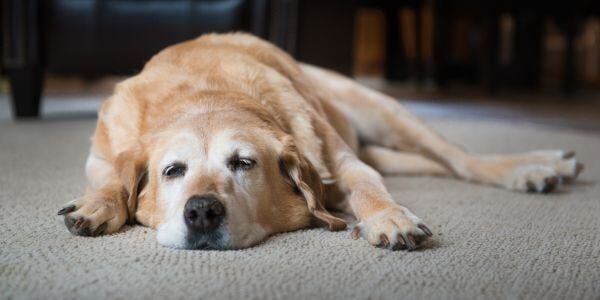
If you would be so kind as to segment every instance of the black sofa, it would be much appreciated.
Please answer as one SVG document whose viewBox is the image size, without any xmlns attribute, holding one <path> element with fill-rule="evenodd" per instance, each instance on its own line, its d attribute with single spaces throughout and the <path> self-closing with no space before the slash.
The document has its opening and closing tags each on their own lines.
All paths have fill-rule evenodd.
<svg viewBox="0 0 600 300">
<path fill-rule="evenodd" d="M 354 1 L 340 0 L 308 1 L 296 0 L 1 0 L 2 52 L 2 72 L 9 78 L 15 116 L 20 117 L 38 117 L 44 74 L 76 75 L 90 78 L 108 75 L 133 74 L 141 69 L 144 63 L 154 54 L 166 46 L 210 32 L 246 31 L 270 40 L 301 60 L 334 69 L 348 74 L 352 67 L 352 31 L 354 12 Z"/>
</svg>

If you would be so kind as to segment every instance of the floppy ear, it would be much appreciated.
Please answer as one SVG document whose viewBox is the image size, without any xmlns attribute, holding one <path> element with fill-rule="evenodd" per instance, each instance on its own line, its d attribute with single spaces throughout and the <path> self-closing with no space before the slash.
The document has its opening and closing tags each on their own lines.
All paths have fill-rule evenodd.
<svg viewBox="0 0 600 300">
<path fill-rule="evenodd" d="M 145 185 L 147 181 L 147 169 L 145 156 L 141 150 L 141 147 L 133 147 L 121 153 L 117 156 L 114 165 L 115 168 L 127 195 L 124 200 L 126 199 L 126 205 L 128 212 L 127 222 L 131 224 L 135 221 L 135 214 L 137 209 L 138 197 L 139 193 Z"/>
<path fill-rule="evenodd" d="M 299 153 L 297 148 L 294 144 L 291 137 L 287 136 L 282 140 L 284 146 L 279 158 L 279 167 L 284 179 L 294 190 L 298 194 L 304 197 L 310 213 L 319 221 L 327 224 L 328 229 L 332 231 L 345 230 L 346 224 L 343 220 L 332 215 L 326 210 L 323 204 L 323 186 L 319 174 L 311 163 L 303 156 Z"/>
</svg>

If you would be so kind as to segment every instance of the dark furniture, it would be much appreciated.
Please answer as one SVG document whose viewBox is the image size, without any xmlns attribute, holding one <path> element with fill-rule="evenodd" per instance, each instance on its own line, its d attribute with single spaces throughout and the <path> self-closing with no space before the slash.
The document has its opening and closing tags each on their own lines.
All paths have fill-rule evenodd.
<svg viewBox="0 0 600 300">
<path fill-rule="evenodd" d="M 600 4 L 595 0 L 552 1 L 530 0 L 480 1 L 472 0 L 432 0 L 434 11 L 434 80 L 441 85 L 453 78 L 469 79 L 480 78 L 487 91 L 493 92 L 501 86 L 513 86 L 534 89 L 538 87 L 541 71 L 542 46 L 544 33 L 544 21 L 549 20 L 556 22 L 565 35 L 566 49 L 563 59 L 564 69 L 562 76 L 562 90 L 568 96 L 575 88 L 576 81 L 574 43 L 579 26 L 588 16 L 598 16 Z M 447 55 L 452 42 L 451 24 L 457 17 L 470 15 L 478 26 L 478 37 L 473 48 L 477 48 L 477 56 L 470 62 L 453 62 Z M 499 65 L 499 21 L 502 14 L 511 14 L 515 21 L 515 27 L 512 44 L 513 59 L 506 65 Z"/>
<path fill-rule="evenodd" d="M 166 46 L 210 32 L 246 31 L 272 41 L 301 60 L 349 73 L 352 66 L 352 43 L 353 1 L 339 0 L 311 1 L 291 0 L 2 0 L 2 70 L 9 79 L 12 95 L 14 112 L 17 117 L 36 117 L 39 113 L 39 105 L 44 74 L 76 75 L 90 78 L 118 74 L 132 74 L 138 71 L 149 58 Z"/>
<path fill-rule="evenodd" d="M 445 85 L 448 81 L 459 80 L 482 84 L 488 92 L 493 93 L 500 87 L 506 86 L 531 89 L 538 88 L 542 67 L 544 27 L 546 20 L 553 20 L 565 35 L 566 50 L 563 59 L 564 68 L 562 86 L 564 93 L 568 95 L 576 88 L 576 79 L 574 42 L 579 26 L 587 17 L 598 16 L 600 9 L 600 1 L 594 0 L 552 1 L 532 0 L 493 0 L 489 1 L 467 0 L 358 0 L 359 6 L 380 9 L 385 15 L 385 59 L 384 68 L 386 80 L 399 80 L 413 78 L 420 83 L 424 77 L 431 77 L 439 85 Z M 500 35 L 500 17 L 505 14 L 512 16 L 514 23 L 514 31 L 511 38 L 511 61 L 499 63 Z M 414 15 L 412 27 L 414 40 L 408 42 L 414 45 L 416 54 L 412 59 L 406 56 L 406 39 L 401 36 L 398 15 L 399 9 L 410 9 Z M 433 11 L 433 56 L 429 61 L 424 58 L 422 39 L 426 37 L 422 24 L 422 14 L 425 7 L 431 7 Z M 458 42 L 455 38 L 456 31 L 455 24 L 458 20 L 469 20 L 470 27 L 466 33 L 460 32 L 468 37 L 460 40 L 461 58 L 452 57 L 453 48 Z"/>
<path fill-rule="evenodd" d="M 361 7 L 367 7 L 377 9 L 383 12 L 385 19 L 385 47 L 384 70 L 384 75 L 387 80 L 394 81 L 405 79 L 413 77 L 419 82 L 423 81 L 424 71 L 424 61 L 422 45 L 422 9 L 425 4 L 423 0 L 359 0 L 358 2 Z M 415 40 L 413 42 L 415 49 L 415 57 L 410 60 L 406 54 L 405 45 L 401 36 L 399 13 L 402 8 L 408 8 L 414 12 L 413 27 Z"/>
</svg>

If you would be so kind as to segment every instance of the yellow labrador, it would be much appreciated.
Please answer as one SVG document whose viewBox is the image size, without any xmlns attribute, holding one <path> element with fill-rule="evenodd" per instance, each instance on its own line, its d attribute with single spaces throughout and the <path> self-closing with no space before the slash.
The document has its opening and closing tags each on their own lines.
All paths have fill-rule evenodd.
<svg viewBox="0 0 600 300">
<path fill-rule="evenodd" d="M 117 232 L 126 222 L 137 222 L 157 230 L 159 244 L 176 248 L 233 249 L 255 245 L 270 235 L 315 226 L 324 226 L 331 230 L 344 230 L 346 222 L 329 213 L 327 209 L 344 210 L 355 215 L 359 222 L 351 233 L 354 238 L 363 237 L 372 245 L 393 249 L 416 249 L 433 234 L 418 217 L 394 201 L 384 186 L 380 173 L 445 175 L 519 191 L 549 192 L 566 180 L 574 180 L 582 169 L 572 153 L 558 150 L 533 152 L 509 156 L 473 155 L 446 141 L 400 105 L 395 99 L 366 88 L 343 76 L 316 67 L 298 63 L 281 50 L 267 42 L 246 34 L 210 34 L 165 49 L 150 60 L 141 73 L 119 84 L 101 109 L 86 166 L 88 184 L 85 196 L 71 202 L 59 212 L 70 232 L 77 235 L 92 236 Z"/>
</svg>

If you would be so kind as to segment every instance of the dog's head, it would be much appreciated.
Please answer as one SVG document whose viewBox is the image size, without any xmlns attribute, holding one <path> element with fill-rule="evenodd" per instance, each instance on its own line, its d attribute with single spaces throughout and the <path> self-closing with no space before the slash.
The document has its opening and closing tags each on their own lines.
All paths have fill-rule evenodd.
<svg viewBox="0 0 600 300">
<path fill-rule="evenodd" d="M 206 111 L 198 114 L 192 113 L 145 137 L 142 143 L 123 153 L 118 157 L 116 165 L 128 194 L 128 207 L 138 222 L 157 229 L 157 237 L 160 244 L 171 247 L 184 248 L 234 249 L 255 245 L 271 234 L 304 228 L 316 224 L 326 225 L 333 230 L 345 229 L 345 223 L 327 212 L 322 203 L 322 186 L 321 179 L 310 162 L 300 153 L 291 136 L 278 129 L 267 118 L 243 109 Z"/>
</svg>

